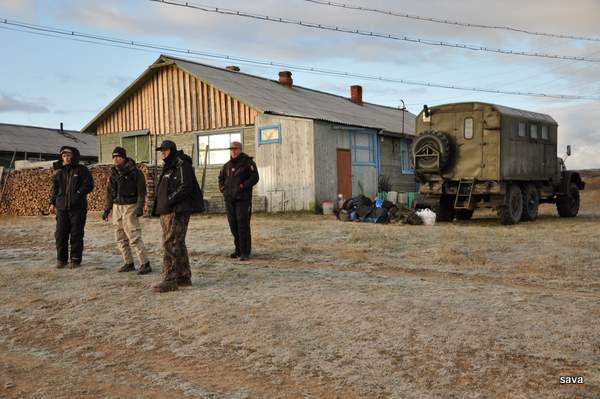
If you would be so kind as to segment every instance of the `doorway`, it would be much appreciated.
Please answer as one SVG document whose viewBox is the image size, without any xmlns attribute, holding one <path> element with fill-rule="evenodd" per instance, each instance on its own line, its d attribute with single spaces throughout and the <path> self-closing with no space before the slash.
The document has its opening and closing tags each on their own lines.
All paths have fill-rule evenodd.
<svg viewBox="0 0 600 399">
<path fill-rule="evenodd" d="M 350 149 L 345 149 L 337 148 L 337 193 L 343 195 L 345 199 L 352 198 L 352 166 L 351 153 Z"/>
</svg>

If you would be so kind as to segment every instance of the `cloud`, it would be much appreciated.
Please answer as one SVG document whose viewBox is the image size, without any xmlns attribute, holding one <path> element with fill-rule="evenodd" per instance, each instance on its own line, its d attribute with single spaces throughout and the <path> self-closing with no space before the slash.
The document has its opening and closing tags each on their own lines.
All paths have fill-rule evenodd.
<svg viewBox="0 0 600 399">
<path fill-rule="evenodd" d="M 568 144 L 572 146 L 573 153 L 567 162 L 568 169 L 577 169 L 600 168 L 600 159 L 597 157 L 600 152 L 600 121 L 596 116 L 600 107 L 600 102 L 585 102 L 566 106 L 560 106 L 549 107 L 543 111 L 551 115 L 559 123 L 558 134 L 558 152 L 560 156 L 564 155 L 566 146 Z"/>
<path fill-rule="evenodd" d="M 47 106 L 43 104 L 44 100 L 42 99 L 21 99 L 5 94 L 0 94 L 0 113 L 5 112 L 21 112 L 29 114 L 34 113 L 46 113 L 50 112 Z"/>
<path fill-rule="evenodd" d="M 10 13 L 14 15 L 29 17 L 33 15 L 34 7 L 33 0 L 3 0 L 0 5 L 0 11 Z"/>
</svg>

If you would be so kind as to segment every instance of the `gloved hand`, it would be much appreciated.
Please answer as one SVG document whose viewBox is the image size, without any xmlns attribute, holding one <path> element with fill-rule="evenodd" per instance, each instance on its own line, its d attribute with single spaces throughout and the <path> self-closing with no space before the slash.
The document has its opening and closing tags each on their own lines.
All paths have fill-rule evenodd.
<svg viewBox="0 0 600 399">
<path fill-rule="evenodd" d="M 141 217 L 143 214 L 143 209 L 138 207 L 134 211 L 134 215 L 137 217 Z"/>
<path fill-rule="evenodd" d="M 102 218 L 104 221 L 108 221 L 108 219 L 110 212 L 109 210 L 105 210 L 102 214 Z"/>
</svg>

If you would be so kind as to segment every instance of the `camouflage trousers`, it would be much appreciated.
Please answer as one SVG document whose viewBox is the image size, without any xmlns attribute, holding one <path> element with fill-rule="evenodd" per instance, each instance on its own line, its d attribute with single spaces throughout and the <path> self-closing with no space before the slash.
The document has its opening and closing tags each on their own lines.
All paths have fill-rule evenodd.
<svg viewBox="0 0 600 399">
<path fill-rule="evenodd" d="M 162 276 L 164 281 L 173 281 L 182 278 L 191 278 L 191 272 L 186 244 L 185 241 L 190 215 L 189 213 L 177 213 L 173 212 L 168 214 L 160 215 L 160 219 L 163 235 L 163 271 Z"/>
</svg>

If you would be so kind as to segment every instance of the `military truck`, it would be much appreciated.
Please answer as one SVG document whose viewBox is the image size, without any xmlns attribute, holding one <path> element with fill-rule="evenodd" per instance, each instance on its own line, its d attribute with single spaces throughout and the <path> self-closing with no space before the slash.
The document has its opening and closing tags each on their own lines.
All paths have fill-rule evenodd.
<svg viewBox="0 0 600 399">
<path fill-rule="evenodd" d="M 429 204 L 433 204 L 439 221 L 451 221 L 455 218 L 465 220 L 470 219 L 477 208 L 496 208 L 501 224 L 515 224 L 521 221 L 532 221 L 537 218 L 539 203 L 555 203 L 560 217 L 574 217 L 578 214 L 580 202 L 579 191 L 584 189 L 585 185 L 579 173 L 567 170 L 563 159 L 557 156 L 557 122 L 549 115 L 481 102 L 466 102 L 429 107 L 425 106 L 417 118 L 416 127 L 417 137 L 413 140 L 412 153 L 416 177 L 420 184 L 420 192 Z M 566 154 L 570 156 L 570 145 Z"/>
</svg>

